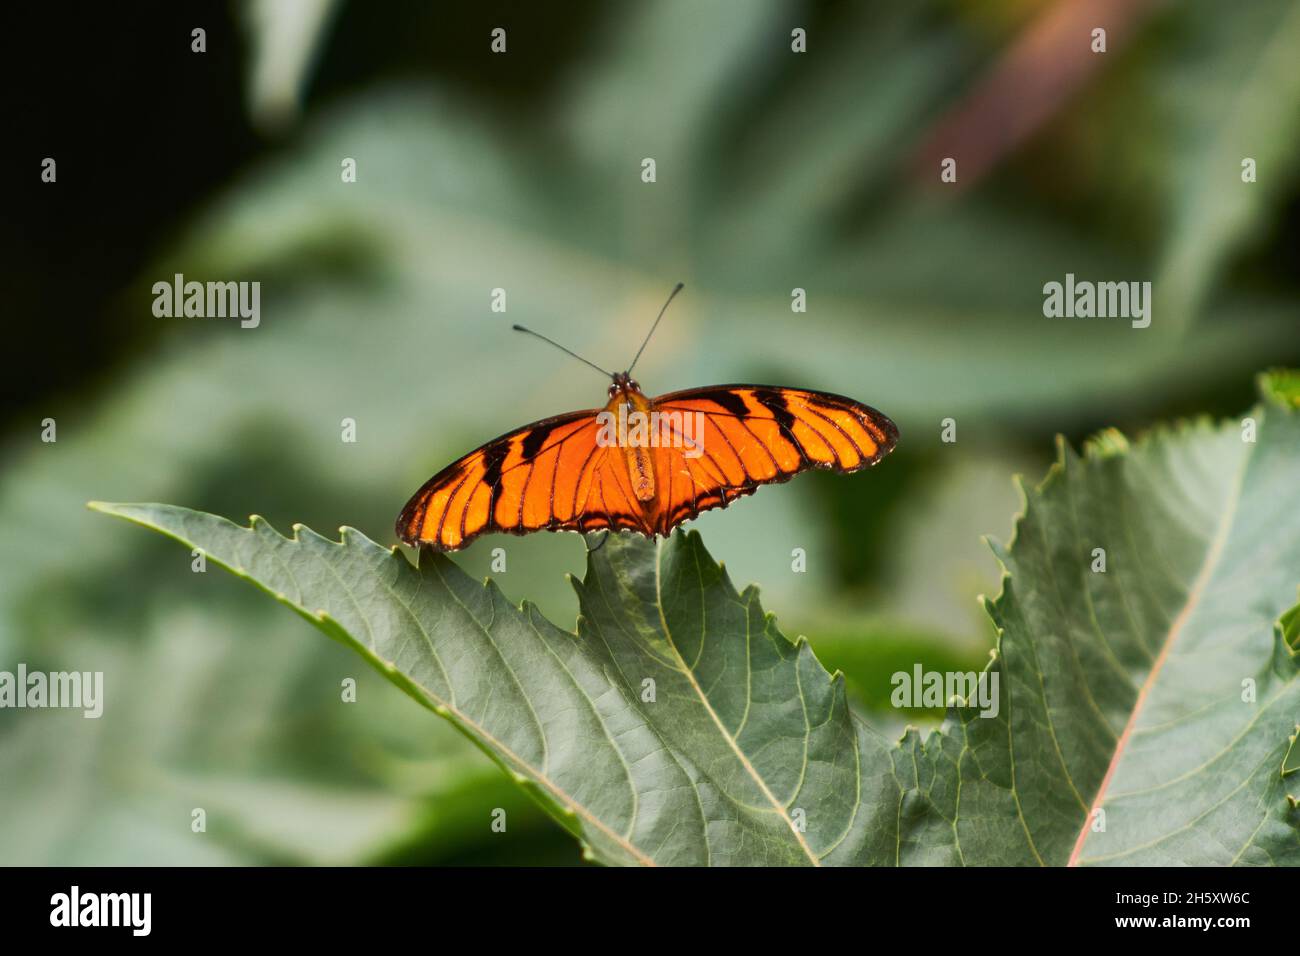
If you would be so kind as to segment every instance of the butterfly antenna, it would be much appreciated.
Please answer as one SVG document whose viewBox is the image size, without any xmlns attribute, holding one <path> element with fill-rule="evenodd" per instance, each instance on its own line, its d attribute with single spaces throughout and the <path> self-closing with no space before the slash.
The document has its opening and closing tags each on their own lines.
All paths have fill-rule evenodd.
<svg viewBox="0 0 1300 956">
<path fill-rule="evenodd" d="M 614 375 L 608 372 L 586 359 L 549 338 L 523 326 L 516 324 L 511 327 L 515 330 L 526 333 L 536 337 L 548 343 L 596 370 L 608 378 L 613 379 Z"/>
<path fill-rule="evenodd" d="M 631 372 L 666 311 L 669 305 L 677 294 L 683 289 L 684 283 L 678 282 L 674 287 L 659 313 L 654 323 L 637 352 L 628 368 L 627 373 Z"/>
</svg>

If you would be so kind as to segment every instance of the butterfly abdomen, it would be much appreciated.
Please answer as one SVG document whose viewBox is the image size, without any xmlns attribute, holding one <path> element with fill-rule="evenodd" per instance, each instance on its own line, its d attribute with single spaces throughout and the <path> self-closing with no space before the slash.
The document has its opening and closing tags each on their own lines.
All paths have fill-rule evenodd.
<svg viewBox="0 0 1300 956">
<path fill-rule="evenodd" d="M 632 495 L 645 511 L 652 511 L 651 505 L 656 499 L 656 489 L 652 442 L 654 435 L 651 404 L 635 385 L 617 389 L 605 409 L 613 417 L 617 427 L 611 430 L 625 462 Z"/>
</svg>

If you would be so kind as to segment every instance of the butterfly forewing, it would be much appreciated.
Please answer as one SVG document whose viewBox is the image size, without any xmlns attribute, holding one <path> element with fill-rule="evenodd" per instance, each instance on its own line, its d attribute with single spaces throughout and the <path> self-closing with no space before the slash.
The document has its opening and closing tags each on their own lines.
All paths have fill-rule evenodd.
<svg viewBox="0 0 1300 956">
<path fill-rule="evenodd" d="M 406 505 L 397 521 L 397 535 L 405 542 L 445 551 L 457 550 L 481 534 L 493 531 L 521 534 L 545 528 L 589 529 L 608 526 L 585 514 L 595 474 L 608 450 L 597 445 L 597 409 L 542 420 L 503 435 L 458 460 L 427 481 Z"/>
</svg>

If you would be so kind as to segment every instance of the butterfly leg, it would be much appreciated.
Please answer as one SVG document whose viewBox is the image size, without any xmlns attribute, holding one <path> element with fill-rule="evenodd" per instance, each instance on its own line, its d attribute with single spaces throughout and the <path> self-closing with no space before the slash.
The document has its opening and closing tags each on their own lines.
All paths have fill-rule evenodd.
<svg viewBox="0 0 1300 956">
<path fill-rule="evenodd" d="M 603 547 L 607 541 L 611 532 L 606 530 L 599 543 L 594 547 L 587 547 L 587 553 L 589 554 L 594 553 Z M 585 537 L 584 535 L 584 540 L 588 540 Z"/>
</svg>

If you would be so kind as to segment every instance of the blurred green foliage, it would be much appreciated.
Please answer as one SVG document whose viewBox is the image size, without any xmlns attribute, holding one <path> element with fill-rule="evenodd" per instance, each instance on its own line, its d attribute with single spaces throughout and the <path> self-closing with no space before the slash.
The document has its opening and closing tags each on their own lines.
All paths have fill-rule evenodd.
<svg viewBox="0 0 1300 956">
<path fill-rule="evenodd" d="M 1053 6 L 1021 2 L 579 4 L 570 20 L 498 8 L 336 5 L 303 22 L 221 17 L 210 62 L 177 53 L 189 75 L 236 57 L 238 73 L 214 72 L 222 106 L 211 126 L 178 109 L 143 147 L 164 168 L 171 136 L 230 157 L 188 201 L 160 206 L 147 171 L 113 184 L 150 222 L 149 244 L 114 257 L 102 297 L 67 318 L 94 327 L 96 346 L 60 361 L 73 379 L 35 376 L 9 409 L 0 491 L 0 665 L 106 671 L 106 716 L 0 711 L 0 852 L 2 862 L 577 862 L 577 851 L 472 748 L 294 618 L 216 574 L 196 575 L 173 549 L 87 515 L 86 499 L 171 501 L 227 515 L 263 514 L 279 527 L 353 525 L 383 542 L 405 497 L 452 457 L 524 421 L 602 401 L 600 379 L 507 328 L 523 321 L 607 366 L 625 363 L 674 280 L 688 284 L 637 369 L 648 393 L 743 379 L 831 389 L 879 406 L 901 425 L 899 452 L 865 476 L 810 476 L 697 522 L 737 584 L 756 580 L 789 634 L 809 633 L 828 668 L 842 667 L 877 727 L 899 724 L 896 712 L 875 714 L 900 663 L 979 666 L 992 640 L 973 595 L 997 590 L 996 566 L 978 535 L 1006 536 L 1019 504 L 1010 474 L 1043 472 L 1056 431 L 1076 440 L 1104 424 L 1136 429 L 1173 413 L 1238 411 L 1249 403 L 1254 369 L 1300 361 L 1294 251 L 1300 239 L 1295 140 L 1300 103 L 1300 15 L 1294 2 L 1133 4 L 1111 47 L 1020 142 L 998 144 L 999 129 L 1025 105 L 1017 96 L 995 100 L 973 127 L 985 140 L 945 139 L 949 116 L 982 108 L 974 95 Z M 507 549 L 506 594 L 536 601 L 552 621 L 572 620 L 577 605 L 556 570 L 581 571 L 583 545 L 575 535 L 480 540 L 456 560 L 486 575 L 494 547 Z M 1041 286 L 1065 275 L 1158 283 L 1153 326 L 1044 319 Z M 190 278 L 262 281 L 262 326 L 152 316 L 150 285 L 178 271 Z M 96 268 L 88 243 L 71 231 L 49 241 L 67 262 L 32 270 L 13 254 L 15 287 L 56 297 L 58 268 Z M 947 191 L 922 160 L 936 144 L 992 155 L 987 174 Z M 153 115 L 155 108 L 148 85 L 118 108 Z M 1062 51 L 1021 89 L 1050 88 Z M 509 54 L 489 54 L 487 30 L 509 29 Z M 509 838 L 488 829 L 496 806 L 511 811 Z M 298 73 L 267 69 L 305 44 Z M 790 53 L 791 27 L 809 29 L 809 53 Z M 1259 183 L 1240 182 L 1241 157 L 1258 158 Z M 343 677 L 359 681 L 358 703 L 339 704 Z M 791 288 L 808 289 L 808 313 L 791 313 Z M 194 806 L 208 809 L 208 833 L 190 833 Z M 41 443 L 39 421 L 57 419 L 58 443 Z M 489 311 L 494 287 L 508 290 L 508 314 Z M 791 549 L 806 549 L 809 573 L 791 573 Z M 358 182 L 340 182 L 342 158 L 357 159 Z M 939 442 L 939 421 L 956 420 L 958 442 Z M 341 419 L 356 419 L 358 442 L 340 442 Z M 640 182 L 643 157 L 656 158 L 657 183 Z"/>
</svg>

